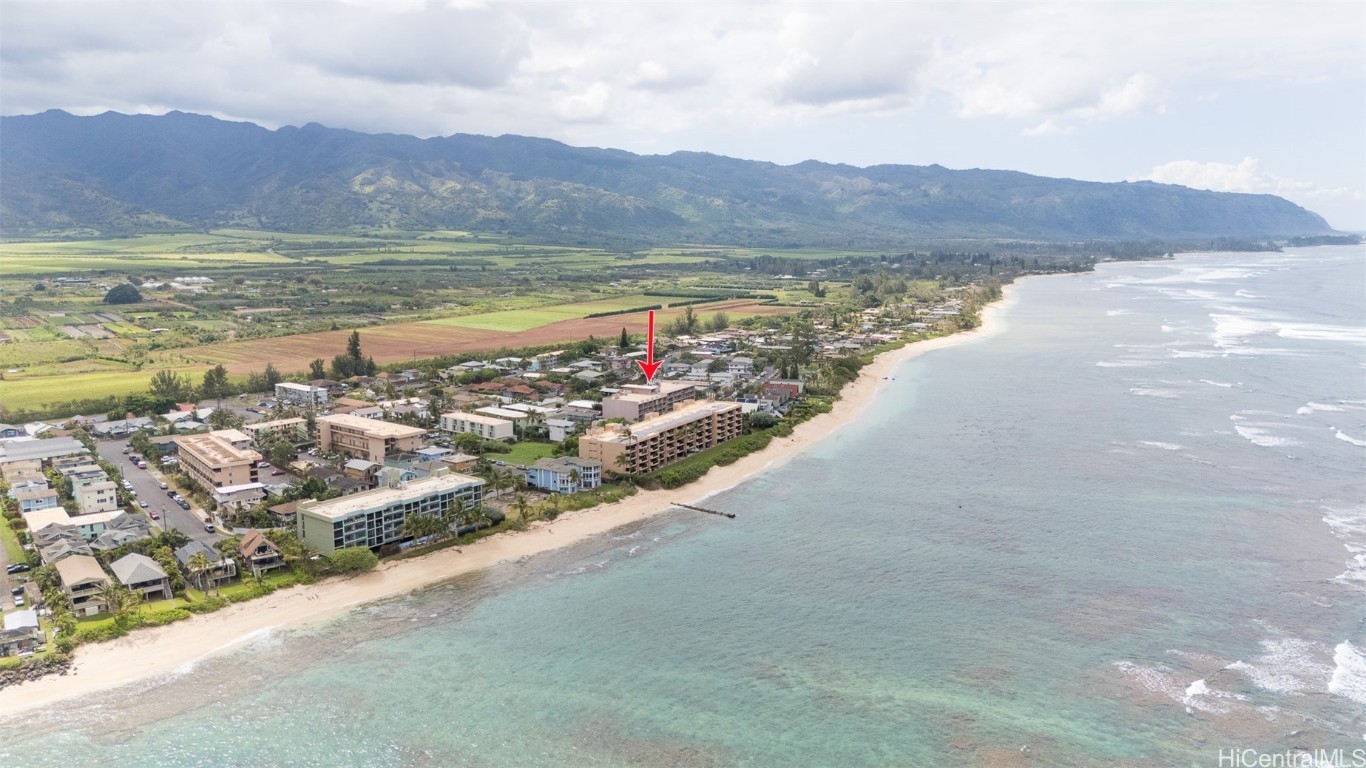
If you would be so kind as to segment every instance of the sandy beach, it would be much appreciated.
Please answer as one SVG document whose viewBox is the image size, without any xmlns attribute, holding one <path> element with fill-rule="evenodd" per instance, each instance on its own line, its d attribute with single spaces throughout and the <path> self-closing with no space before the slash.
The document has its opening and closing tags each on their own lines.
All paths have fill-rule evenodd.
<svg viewBox="0 0 1366 768">
<path fill-rule="evenodd" d="M 356 605 L 407 593 L 461 574 L 563 547 L 668 510 L 673 502 L 694 502 L 734 486 L 748 478 L 790 458 L 859 417 L 900 364 L 923 354 L 997 332 L 1002 327 L 1001 314 L 1015 300 L 1008 286 L 1005 297 L 984 309 L 980 326 L 974 330 L 915 343 L 881 355 L 861 371 L 858 379 L 846 386 L 832 411 L 800 424 L 790 437 L 774 439 L 767 448 L 730 465 L 713 469 L 699 481 L 680 489 L 642 492 L 616 503 L 563 514 L 552 523 L 537 523 L 526 531 L 501 533 L 460 548 L 453 547 L 416 558 L 382 564 L 375 572 L 280 590 L 268 596 L 163 627 L 137 631 L 113 642 L 78 647 L 71 672 L 0 690 L 0 711 L 10 715 L 175 671 L 207 655 L 229 649 L 263 632 L 336 617 Z"/>
</svg>

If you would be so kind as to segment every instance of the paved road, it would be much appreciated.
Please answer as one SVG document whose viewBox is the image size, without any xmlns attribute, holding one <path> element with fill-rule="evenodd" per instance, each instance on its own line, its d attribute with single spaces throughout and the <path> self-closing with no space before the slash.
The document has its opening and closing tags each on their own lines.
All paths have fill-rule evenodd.
<svg viewBox="0 0 1366 768">
<path fill-rule="evenodd" d="M 219 534 L 206 532 L 203 526 L 209 515 L 191 501 L 191 510 L 184 510 L 167 496 L 167 492 L 159 487 L 161 482 L 170 482 L 170 478 L 159 472 L 155 466 L 149 464 L 147 470 L 140 470 L 122 451 L 128 444 L 128 439 L 97 442 L 97 450 L 103 459 L 121 470 L 124 478 L 132 484 L 137 494 L 136 499 L 148 501 L 148 512 L 156 511 L 161 517 L 161 522 L 154 521 L 154 525 L 169 526 L 196 540 L 211 546 L 224 537 Z"/>
</svg>

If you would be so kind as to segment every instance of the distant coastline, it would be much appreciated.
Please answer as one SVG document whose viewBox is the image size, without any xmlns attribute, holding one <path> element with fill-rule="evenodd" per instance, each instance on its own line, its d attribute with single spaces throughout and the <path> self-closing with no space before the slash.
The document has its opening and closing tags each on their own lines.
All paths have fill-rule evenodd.
<svg viewBox="0 0 1366 768">
<path fill-rule="evenodd" d="M 769 468 L 784 462 L 856 420 L 883 389 L 886 381 L 900 365 L 923 354 L 994 334 L 1005 327 L 1001 315 L 1017 300 L 1014 284 L 1005 286 L 1002 298 L 982 308 L 980 323 L 974 329 L 916 342 L 879 354 L 843 391 L 831 410 L 798 425 L 789 437 L 776 438 L 765 448 L 726 466 L 715 467 L 698 481 L 678 489 L 643 491 L 623 500 L 563 514 L 552 522 L 538 522 L 526 531 L 498 533 L 461 548 L 448 548 L 413 558 L 387 562 L 371 573 L 289 588 L 215 612 L 165 626 L 137 631 L 112 642 L 77 647 L 69 671 L 0 690 L 0 710 L 14 716 L 58 702 L 191 668 L 199 659 L 238 646 L 266 632 L 331 619 L 359 605 L 412 592 L 480 569 L 565 547 L 630 523 L 656 516 L 672 508 L 674 502 L 695 503 L 731 488 Z"/>
</svg>

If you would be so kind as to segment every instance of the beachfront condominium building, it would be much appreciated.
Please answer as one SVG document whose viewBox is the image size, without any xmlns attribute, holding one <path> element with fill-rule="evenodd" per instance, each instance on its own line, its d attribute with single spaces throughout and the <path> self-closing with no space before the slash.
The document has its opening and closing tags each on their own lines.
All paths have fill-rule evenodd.
<svg viewBox="0 0 1366 768">
<path fill-rule="evenodd" d="M 579 438 L 579 457 L 599 461 L 606 472 L 621 475 L 642 474 L 654 471 L 676 461 L 741 435 L 743 421 L 741 405 L 733 402 L 698 401 L 679 405 L 672 412 L 652 417 L 631 425 L 607 424 Z"/>
<path fill-rule="evenodd" d="M 454 412 L 442 414 L 439 427 L 443 431 L 457 434 L 466 433 L 473 434 L 487 440 L 511 440 L 515 438 L 515 427 L 513 422 L 502 418 L 474 413 Z"/>
<path fill-rule="evenodd" d="M 299 537 L 310 547 L 325 555 L 343 547 L 362 546 L 373 548 L 401 541 L 405 536 L 403 525 L 410 515 L 439 515 L 460 498 L 467 508 L 482 504 L 483 479 L 452 473 L 442 467 L 427 477 L 325 501 L 305 500 L 296 509 L 296 526 Z"/>
<path fill-rule="evenodd" d="M 677 404 L 695 399 L 695 385 L 690 382 L 663 381 L 651 384 L 627 384 L 621 387 L 621 391 L 602 400 L 602 417 L 606 419 L 623 418 L 629 421 L 636 421 L 650 414 L 662 414 L 671 412 Z"/>
<path fill-rule="evenodd" d="M 383 463 L 385 456 L 392 453 L 412 452 L 421 447 L 426 430 L 420 428 L 373 419 L 362 418 L 348 414 L 321 416 L 316 419 L 319 435 L 319 451 L 340 453 L 350 458 L 361 458 L 377 463 Z"/>
<path fill-rule="evenodd" d="M 328 390 L 324 387 L 288 382 L 282 382 L 275 385 L 275 396 L 279 403 L 309 408 L 326 403 L 328 398 Z"/>
<path fill-rule="evenodd" d="M 180 465 L 189 477 L 211 492 L 215 489 L 258 482 L 257 464 L 262 461 L 262 455 L 251 448 L 252 438 L 238 429 L 216 431 L 200 435 L 181 436 L 176 438 Z"/>
</svg>

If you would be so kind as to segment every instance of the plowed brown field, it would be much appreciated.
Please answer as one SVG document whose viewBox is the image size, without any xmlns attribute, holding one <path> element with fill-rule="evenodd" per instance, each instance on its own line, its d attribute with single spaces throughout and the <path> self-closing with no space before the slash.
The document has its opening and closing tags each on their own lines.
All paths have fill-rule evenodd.
<svg viewBox="0 0 1366 768">
<path fill-rule="evenodd" d="M 362 349 L 380 364 L 445 355 L 542 345 L 583 340 L 591 335 L 603 338 L 615 337 L 623 326 L 636 335 L 646 331 L 646 312 L 596 318 L 567 320 L 520 332 L 502 332 L 463 328 L 420 322 L 401 323 L 360 329 Z M 262 370 L 268 362 L 284 373 L 306 370 L 311 359 L 321 358 L 327 361 L 344 351 L 350 331 L 342 330 L 239 342 L 230 342 L 183 350 L 182 354 L 187 358 L 209 364 L 222 363 L 231 373 L 240 375 Z M 693 310 L 704 318 L 718 311 L 724 311 L 733 319 L 755 315 L 770 315 L 796 311 L 790 307 L 764 305 L 747 299 L 698 305 Z M 661 326 L 683 313 L 683 308 L 656 311 L 657 324 Z"/>
</svg>

